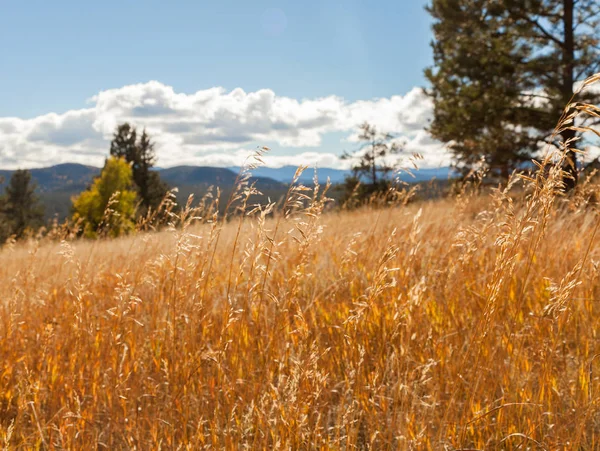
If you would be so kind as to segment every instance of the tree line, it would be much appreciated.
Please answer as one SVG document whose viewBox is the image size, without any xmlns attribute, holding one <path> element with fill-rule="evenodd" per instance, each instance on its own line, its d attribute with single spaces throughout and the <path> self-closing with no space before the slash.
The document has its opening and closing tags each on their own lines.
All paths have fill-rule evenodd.
<svg viewBox="0 0 600 451">
<path fill-rule="evenodd" d="M 135 127 L 125 123 L 118 126 L 111 141 L 109 155 L 99 175 L 87 189 L 72 199 L 72 213 L 71 222 L 78 225 L 81 235 L 88 237 L 96 237 L 101 230 L 106 230 L 109 235 L 115 236 L 132 231 L 135 226 L 136 220 L 157 209 L 169 190 L 167 184 L 160 179 L 159 173 L 153 170 L 156 160 L 155 145 L 145 130 L 139 136 Z M 0 199 L 0 242 L 4 243 L 8 238 L 20 239 L 37 231 L 43 226 L 44 208 L 35 192 L 36 186 L 29 171 L 21 169 L 14 172 Z"/>
</svg>

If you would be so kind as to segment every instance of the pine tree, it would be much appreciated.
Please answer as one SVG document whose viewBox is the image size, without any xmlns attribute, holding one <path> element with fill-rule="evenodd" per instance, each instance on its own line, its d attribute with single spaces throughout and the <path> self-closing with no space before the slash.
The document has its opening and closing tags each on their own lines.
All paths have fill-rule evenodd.
<svg viewBox="0 0 600 451">
<path fill-rule="evenodd" d="M 160 179 L 160 175 L 155 171 L 152 170 L 156 161 L 154 149 L 155 146 L 145 129 L 138 140 L 137 130 L 126 122 L 118 126 L 111 143 L 110 154 L 114 157 L 123 158 L 132 166 L 133 178 L 139 197 L 141 205 L 140 213 L 144 214 L 150 209 L 156 209 L 168 190 L 168 186 Z"/>
<path fill-rule="evenodd" d="M 22 238 L 28 230 L 33 230 L 38 228 L 42 225 L 44 216 L 44 209 L 35 193 L 36 185 L 32 180 L 31 173 L 27 170 L 18 170 L 13 173 L 9 182 L 5 189 L 5 193 L 1 200 L 2 209 L 2 220 L 3 228 L 2 239 L 6 239 L 9 235 L 14 235 L 18 238 Z"/>
<path fill-rule="evenodd" d="M 391 185 L 390 174 L 397 167 L 394 155 L 400 152 L 401 148 L 392 134 L 379 132 L 375 126 L 365 122 L 359 126 L 359 133 L 358 138 L 362 145 L 358 151 L 351 153 L 345 153 L 341 158 L 354 161 L 352 168 L 352 176 L 347 178 L 345 185 L 347 193 L 351 193 L 355 191 L 358 184 L 361 183 L 361 188 L 357 194 L 360 197 L 365 197 L 374 193 L 387 191 Z"/>
<path fill-rule="evenodd" d="M 434 119 L 430 129 L 433 136 L 450 144 L 457 166 L 467 170 L 484 155 L 491 171 L 505 175 L 521 162 L 535 156 L 542 142 L 547 142 L 562 111 L 573 95 L 575 82 L 584 79 L 598 69 L 600 61 L 598 20 L 600 7 L 596 0 L 433 0 L 428 9 L 434 20 L 434 67 L 425 70 L 432 87 L 427 91 L 434 100 Z M 576 154 L 571 152 L 566 170 L 572 175 L 565 181 L 569 188 L 576 182 Z M 575 131 L 565 130 L 561 137 L 563 141 L 573 139 Z M 599 97 L 589 97 L 581 100 L 597 101 Z"/>
<path fill-rule="evenodd" d="M 129 164 L 137 160 L 137 132 L 135 128 L 130 126 L 127 122 L 118 126 L 113 136 L 110 146 L 110 155 L 117 158 L 124 158 Z"/>
<path fill-rule="evenodd" d="M 138 144 L 139 162 L 139 169 L 136 174 L 135 165 L 134 166 L 134 180 L 138 188 L 144 209 L 146 212 L 149 208 L 156 209 L 166 194 L 168 190 L 167 184 L 161 180 L 158 172 L 152 170 L 156 162 L 156 158 L 154 149 L 155 145 L 150 138 L 144 128 Z"/>
</svg>

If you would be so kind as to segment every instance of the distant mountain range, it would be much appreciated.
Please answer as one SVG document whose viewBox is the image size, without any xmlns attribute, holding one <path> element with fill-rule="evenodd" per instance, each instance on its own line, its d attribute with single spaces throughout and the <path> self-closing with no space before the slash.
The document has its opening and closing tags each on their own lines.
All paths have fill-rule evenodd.
<svg viewBox="0 0 600 451">
<path fill-rule="evenodd" d="M 31 169 L 32 178 L 36 182 L 39 195 L 46 208 L 47 218 L 57 217 L 61 219 L 70 214 L 71 197 L 86 189 L 100 172 L 100 168 L 73 163 L 67 163 L 44 168 Z M 178 187 L 180 200 L 186 199 L 189 194 L 193 193 L 197 196 L 205 193 L 207 188 L 212 185 L 227 190 L 233 186 L 240 168 L 236 167 L 225 168 L 194 166 L 179 166 L 159 170 L 162 179 L 172 187 Z M 292 166 L 286 166 L 279 168 L 260 167 L 251 172 L 257 187 L 266 195 L 273 197 L 280 196 L 292 180 L 297 168 Z M 406 182 L 421 182 L 436 179 L 442 180 L 450 178 L 452 173 L 449 167 L 413 171 L 414 177 L 404 173 L 399 177 Z M 328 177 L 333 184 L 343 182 L 346 176 L 350 175 L 350 171 L 327 168 L 317 169 L 319 183 L 325 183 Z M 8 170 L 0 170 L 0 188 L 2 191 L 14 171 Z M 309 184 L 313 182 L 314 169 L 307 169 L 300 178 L 300 183 Z"/>
<path fill-rule="evenodd" d="M 182 187 L 183 186 L 206 186 L 215 185 L 223 188 L 233 186 L 238 175 L 239 171 L 226 168 L 195 166 L 179 166 L 175 167 L 158 170 L 162 179 L 172 186 Z M 277 188 L 282 186 L 282 181 L 263 175 L 254 173 L 252 178 L 261 188 L 273 187 Z"/>
<path fill-rule="evenodd" d="M 450 167 L 435 168 L 412 170 L 412 175 L 407 172 L 400 172 L 400 179 L 406 182 L 420 182 L 434 179 L 444 180 L 450 178 L 453 173 Z M 260 167 L 252 171 L 253 175 L 257 177 L 265 177 L 287 184 L 292 180 L 297 168 L 294 166 L 285 166 L 278 168 Z M 347 176 L 351 175 L 352 171 L 328 168 L 318 168 L 317 172 L 319 183 L 322 184 L 326 182 L 328 177 L 333 184 L 343 182 Z M 314 168 L 309 168 L 304 171 L 299 179 L 303 183 L 312 183 L 315 173 Z M 231 170 L 237 173 L 240 167 L 230 167 Z"/>
<path fill-rule="evenodd" d="M 70 191 L 76 190 L 78 192 L 86 188 L 95 176 L 99 175 L 100 169 L 92 166 L 88 166 L 74 163 L 66 163 L 44 168 L 30 169 L 33 180 L 37 183 L 39 192 Z M 14 171 L 10 170 L 0 170 L 0 177 L 2 180 L 0 187 L 4 187 L 11 177 Z"/>
</svg>

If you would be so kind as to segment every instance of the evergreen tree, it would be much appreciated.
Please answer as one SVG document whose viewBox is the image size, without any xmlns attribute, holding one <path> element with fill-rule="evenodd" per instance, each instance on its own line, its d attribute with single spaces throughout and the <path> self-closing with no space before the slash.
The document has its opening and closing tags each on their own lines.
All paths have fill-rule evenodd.
<svg viewBox="0 0 600 451">
<path fill-rule="evenodd" d="M 158 172 L 152 170 L 156 162 L 156 158 L 154 149 L 155 145 L 150 138 L 144 128 L 138 144 L 139 154 L 139 169 L 136 175 L 134 164 L 134 180 L 139 190 L 140 196 L 143 201 L 143 206 L 146 210 L 149 208 L 156 209 L 168 191 L 168 187 L 166 183 L 161 180 Z"/>
<path fill-rule="evenodd" d="M 2 212 L 2 221 L 3 228 L 2 239 L 5 240 L 9 235 L 14 235 L 18 238 L 22 238 L 28 230 L 35 230 L 43 224 L 44 209 L 35 193 L 36 186 L 31 177 L 31 173 L 27 170 L 18 170 L 13 173 L 9 182 L 5 189 L 5 193 L 1 200 Z"/>
<path fill-rule="evenodd" d="M 388 190 L 391 184 L 390 175 L 397 166 L 394 155 L 398 154 L 401 150 L 400 146 L 395 142 L 392 134 L 379 132 L 375 126 L 365 122 L 359 126 L 359 132 L 358 139 L 362 144 L 360 149 L 353 153 L 345 153 L 341 158 L 355 161 L 352 167 L 352 176 L 346 179 L 345 186 L 347 194 L 354 193 L 360 198 L 379 192 L 384 192 Z M 360 189 L 355 193 L 358 183 L 362 184 Z"/>
<path fill-rule="evenodd" d="M 137 150 L 137 132 L 135 128 L 126 123 L 118 125 L 110 145 L 110 155 L 117 158 L 123 158 L 129 163 L 136 162 L 138 153 Z"/>
<path fill-rule="evenodd" d="M 430 129 L 433 136 L 449 144 L 458 167 L 467 170 L 484 155 L 491 171 L 505 175 L 520 162 L 532 158 L 543 142 L 547 142 L 562 111 L 573 95 L 575 83 L 594 73 L 600 63 L 598 21 L 600 6 L 597 0 L 432 0 L 428 10 L 434 19 L 434 67 L 425 70 L 432 87 L 428 92 L 434 100 L 434 119 Z M 576 180 L 576 154 L 570 151 L 566 170 L 572 175 L 564 181 L 571 188 Z M 575 131 L 564 130 L 561 137 L 563 143 L 575 137 Z M 600 98 L 588 95 L 584 100 L 594 102 Z"/>
<path fill-rule="evenodd" d="M 111 156 L 125 159 L 132 166 L 133 178 L 139 197 L 141 204 L 141 213 L 144 214 L 149 208 L 156 209 L 167 192 L 168 186 L 160 179 L 160 175 L 152 169 L 156 161 L 156 158 L 154 149 L 155 145 L 151 140 L 145 129 L 138 140 L 136 128 L 127 123 L 118 126 L 111 143 L 110 152 Z"/>
<path fill-rule="evenodd" d="M 111 236 L 117 236 L 132 231 L 135 224 L 135 207 L 137 195 L 133 189 L 132 167 L 122 158 L 112 157 L 107 160 L 99 177 L 95 179 L 90 188 L 73 199 L 73 219 L 83 221 L 84 235 L 91 238 L 96 237 L 101 228 L 106 228 Z"/>
</svg>

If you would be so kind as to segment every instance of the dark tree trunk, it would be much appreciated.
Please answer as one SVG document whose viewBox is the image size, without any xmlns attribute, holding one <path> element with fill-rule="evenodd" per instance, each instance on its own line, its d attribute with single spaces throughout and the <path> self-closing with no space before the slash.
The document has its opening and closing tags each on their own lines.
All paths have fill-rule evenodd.
<svg viewBox="0 0 600 451">
<path fill-rule="evenodd" d="M 563 78 L 562 89 L 562 94 L 564 105 L 568 104 L 571 100 L 573 95 L 574 75 L 574 58 L 575 54 L 574 33 L 574 22 L 573 18 L 574 8 L 574 0 L 563 0 L 564 9 L 563 14 L 564 38 L 562 49 Z M 566 160 L 564 168 L 565 176 L 563 180 L 566 192 L 572 190 L 577 184 L 578 173 L 577 168 L 577 154 L 569 149 L 566 156 Z M 563 131 L 561 135 L 563 142 L 567 145 L 569 140 L 575 137 L 575 131 L 569 129 Z"/>
<path fill-rule="evenodd" d="M 501 176 L 503 180 L 503 181 L 507 181 L 509 178 L 510 173 L 509 164 L 507 163 L 501 165 Z"/>
<path fill-rule="evenodd" d="M 376 148 L 375 141 L 373 141 L 372 144 L 372 174 L 373 186 L 377 185 L 377 177 L 376 156 Z"/>
</svg>

